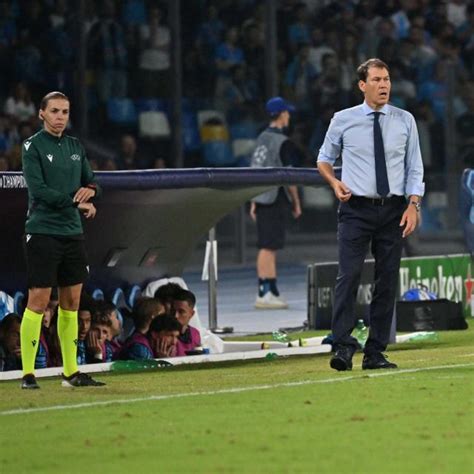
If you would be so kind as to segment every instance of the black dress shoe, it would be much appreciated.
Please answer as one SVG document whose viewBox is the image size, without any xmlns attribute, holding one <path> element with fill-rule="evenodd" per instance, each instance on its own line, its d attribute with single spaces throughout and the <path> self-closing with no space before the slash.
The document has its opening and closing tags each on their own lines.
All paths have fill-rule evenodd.
<svg viewBox="0 0 474 474">
<path fill-rule="evenodd" d="M 344 346 L 338 348 L 333 356 L 330 361 L 330 367 L 338 371 L 352 370 L 353 365 L 352 362 L 352 358 L 355 350 L 351 347 Z"/>
<path fill-rule="evenodd" d="M 35 376 L 32 374 L 26 374 L 24 377 L 23 375 L 21 387 L 23 389 L 39 389 L 40 387 L 37 383 Z"/>
<path fill-rule="evenodd" d="M 389 362 L 384 354 L 380 353 L 376 353 L 368 355 L 364 355 L 362 363 L 362 370 L 383 369 L 395 369 L 399 367 L 396 364 Z"/>
</svg>

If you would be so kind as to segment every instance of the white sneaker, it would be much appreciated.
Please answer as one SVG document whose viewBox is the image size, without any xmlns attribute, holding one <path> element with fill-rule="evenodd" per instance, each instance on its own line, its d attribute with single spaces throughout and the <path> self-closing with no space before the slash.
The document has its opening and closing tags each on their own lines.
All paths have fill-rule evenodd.
<svg viewBox="0 0 474 474">
<path fill-rule="evenodd" d="M 263 297 L 257 296 L 255 304 L 255 309 L 284 309 L 288 308 L 287 302 L 280 297 L 275 295 L 269 290 Z"/>
</svg>

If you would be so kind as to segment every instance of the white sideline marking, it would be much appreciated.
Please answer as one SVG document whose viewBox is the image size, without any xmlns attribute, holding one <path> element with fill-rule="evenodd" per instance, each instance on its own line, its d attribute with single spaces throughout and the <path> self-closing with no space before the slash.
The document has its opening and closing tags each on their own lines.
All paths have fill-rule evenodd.
<svg viewBox="0 0 474 474">
<path fill-rule="evenodd" d="M 393 370 L 388 371 L 343 377 L 339 377 L 317 380 L 307 380 L 296 382 L 290 382 L 243 387 L 201 392 L 193 392 L 163 395 L 154 395 L 146 397 L 91 402 L 67 405 L 58 405 L 46 407 L 19 409 L 9 410 L 0 412 L 0 416 L 55 411 L 113 405 L 116 404 L 125 404 L 149 401 L 156 401 L 189 397 L 228 394 L 272 389 L 279 388 L 293 387 L 357 380 L 361 380 L 367 378 L 374 378 L 426 371 L 461 368 L 474 366 L 474 362 L 473 363 L 459 364 L 443 366 L 435 366 L 420 368 Z"/>
</svg>

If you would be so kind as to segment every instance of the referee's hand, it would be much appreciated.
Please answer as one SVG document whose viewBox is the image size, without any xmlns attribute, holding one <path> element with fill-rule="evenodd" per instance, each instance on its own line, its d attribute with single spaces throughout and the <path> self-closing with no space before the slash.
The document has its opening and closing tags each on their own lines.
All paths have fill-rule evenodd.
<svg viewBox="0 0 474 474">
<path fill-rule="evenodd" d="M 95 196 L 96 192 L 94 189 L 86 187 L 81 187 L 76 193 L 73 199 L 74 203 L 75 202 L 83 203 L 86 202 L 90 199 Z"/>
<path fill-rule="evenodd" d="M 83 213 L 84 217 L 88 219 L 90 218 L 94 218 L 96 214 L 96 210 L 95 206 L 91 203 L 90 203 L 84 202 L 86 203 L 81 203 L 78 205 L 78 209 Z"/>
</svg>

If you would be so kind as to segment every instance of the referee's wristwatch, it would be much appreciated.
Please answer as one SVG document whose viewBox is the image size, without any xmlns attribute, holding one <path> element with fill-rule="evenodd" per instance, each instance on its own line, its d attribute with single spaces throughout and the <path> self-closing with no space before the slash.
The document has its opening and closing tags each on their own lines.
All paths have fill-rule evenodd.
<svg viewBox="0 0 474 474">
<path fill-rule="evenodd" d="M 416 212 L 420 212 L 421 206 L 420 202 L 416 201 L 410 201 L 410 204 L 415 206 Z"/>
</svg>

